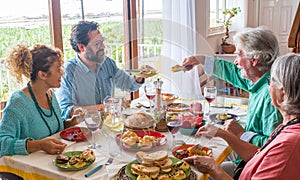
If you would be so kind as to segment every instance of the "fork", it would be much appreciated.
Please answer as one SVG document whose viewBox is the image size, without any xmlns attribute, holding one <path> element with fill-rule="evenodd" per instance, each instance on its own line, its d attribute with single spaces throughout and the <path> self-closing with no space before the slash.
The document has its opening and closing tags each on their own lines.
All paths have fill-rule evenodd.
<svg viewBox="0 0 300 180">
<path fill-rule="evenodd" d="M 109 165 L 113 162 L 114 158 L 112 157 L 110 157 L 105 164 L 105 165 Z"/>
</svg>

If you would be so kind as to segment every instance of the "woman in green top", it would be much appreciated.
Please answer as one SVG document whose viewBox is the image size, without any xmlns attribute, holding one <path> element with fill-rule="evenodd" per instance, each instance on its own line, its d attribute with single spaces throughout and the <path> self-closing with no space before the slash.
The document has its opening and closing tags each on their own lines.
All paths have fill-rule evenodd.
<svg viewBox="0 0 300 180">
<path fill-rule="evenodd" d="M 228 133 L 233 133 L 242 140 L 253 144 L 260 147 L 264 144 L 272 132 L 282 121 L 282 116 L 278 110 L 271 104 L 271 98 L 268 89 L 268 79 L 270 75 L 270 70 L 274 61 L 279 54 L 278 42 L 274 33 L 262 27 L 255 28 L 247 28 L 234 36 L 234 40 L 237 48 L 237 56 L 234 62 L 231 62 L 216 58 L 202 55 L 192 56 L 185 59 L 182 64 L 184 66 L 201 64 L 205 64 L 205 73 L 211 73 L 217 77 L 232 84 L 237 87 L 249 92 L 249 100 L 247 114 L 247 120 L 245 129 L 234 120 L 226 122 L 225 129 Z M 226 170 L 228 174 L 232 175 L 236 165 L 230 161 L 226 161 L 222 163 L 222 167 Z M 240 161 L 237 159 L 236 163 Z"/>
<path fill-rule="evenodd" d="M 16 76 L 17 81 L 21 82 L 23 76 L 30 79 L 26 87 L 13 93 L 6 106 L 3 113 L 3 118 L 0 124 L 0 157 L 5 155 L 26 154 L 42 150 L 50 154 L 59 154 L 65 149 L 66 144 L 57 139 L 48 137 L 66 128 L 75 125 L 83 119 L 78 110 L 79 115 L 75 116 L 67 120 L 62 120 L 61 115 L 61 111 L 56 99 L 54 92 L 50 89 L 60 87 L 60 80 L 63 73 L 61 66 L 63 63 L 63 56 L 61 50 L 54 48 L 50 48 L 44 45 L 37 44 L 31 49 L 25 45 L 17 45 L 12 51 L 7 59 L 8 68 L 10 69 L 12 74 Z"/>
</svg>

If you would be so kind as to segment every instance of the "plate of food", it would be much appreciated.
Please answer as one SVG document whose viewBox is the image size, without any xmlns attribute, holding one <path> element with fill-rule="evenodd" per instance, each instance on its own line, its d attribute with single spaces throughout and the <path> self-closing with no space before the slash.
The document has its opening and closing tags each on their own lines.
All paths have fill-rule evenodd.
<svg viewBox="0 0 300 180">
<path fill-rule="evenodd" d="M 178 96 L 172 93 L 168 93 L 164 92 L 166 93 L 162 93 L 162 100 L 165 105 L 167 105 L 174 102 L 178 97 Z"/>
<path fill-rule="evenodd" d="M 70 127 L 72 128 L 68 128 L 60 132 L 60 134 L 61 138 L 62 138 L 69 141 L 82 141 L 86 139 L 86 138 L 91 136 L 91 132 L 87 128 L 83 127 Z"/>
<path fill-rule="evenodd" d="M 225 121 L 231 119 L 235 119 L 237 122 L 239 119 L 239 117 L 237 115 L 229 113 L 217 113 L 209 115 L 210 120 L 219 124 L 224 124 Z"/>
<path fill-rule="evenodd" d="M 152 68 L 140 68 L 142 69 L 131 70 L 127 72 L 129 72 L 133 75 L 137 77 L 141 77 L 146 78 L 151 77 L 157 75 L 157 70 L 156 70 Z"/>
<path fill-rule="evenodd" d="M 165 151 L 157 151 L 149 154 L 144 152 L 140 151 L 136 153 L 137 159 L 127 164 L 125 171 L 126 175 L 130 177 L 131 179 L 135 180 L 144 178 L 147 179 L 187 179 L 191 173 L 191 169 L 188 163 L 184 161 L 177 159 L 178 158 L 169 157 L 167 152 Z"/>
<path fill-rule="evenodd" d="M 178 146 L 173 149 L 172 152 L 173 156 L 179 159 L 182 159 L 188 157 L 197 155 L 200 156 L 213 156 L 212 149 L 208 148 L 209 147 L 202 146 L 199 144 L 186 144 L 184 145 Z"/>
<path fill-rule="evenodd" d="M 167 111 L 174 112 L 180 112 L 189 111 L 190 106 L 186 104 L 182 103 L 171 103 L 167 105 Z"/>
<path fill-rule="evenodd" d="M 139 151 L 144 150 L 142 151 L 152 150 L 157 147 L 163 146 L 167 143 L 167 139 L 165 135 L 158 132 L 149 130 L 150 131 L 144 130 L 136 130 L 132 131 L 127 131 L 121 134 L 117 134 L 117 141 L 120 141 L 122 146 L 127 150 L 134 151 Z"/>
<path fill-rule="evenodd" d="M 68 170 L 72 171 L 81 170 L 86 168 L 93 164 L 95 160 L 95 156 L 94 152 L 90 149 L 87 149 L 83 151 L 75 151 L 65 152 L 57 156 L 53 161 L 54 165 L 59 168 L 64 170 Z"/>
</svg>

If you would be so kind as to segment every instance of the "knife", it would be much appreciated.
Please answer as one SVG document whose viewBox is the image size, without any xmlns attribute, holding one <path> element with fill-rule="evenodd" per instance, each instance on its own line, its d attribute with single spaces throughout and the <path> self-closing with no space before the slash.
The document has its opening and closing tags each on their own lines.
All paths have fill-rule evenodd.
<svg viewBox="0 0 300 180">
<path fill-rule="evenodd" d="M 90 176 L 99 170 L 103 167 L 103 164 L 102 164 L 100 165 L 99 165 L 84 175 L 85 177 L 89 177 Z"/>
<path fill-rule="evenodd" d="M 137 73 L 141 72 L 141 70 L 135 69 L 129 69 L 124 71 L 128 72 L 132 72 Z"/>
<path fill-rule="evenodd" d="M 211 105 L 211 107 L 216 108 L 221 108 L 228 109 L 232 109 L 234 107 L 232 106 L 219 106 Z"/>
</svg>

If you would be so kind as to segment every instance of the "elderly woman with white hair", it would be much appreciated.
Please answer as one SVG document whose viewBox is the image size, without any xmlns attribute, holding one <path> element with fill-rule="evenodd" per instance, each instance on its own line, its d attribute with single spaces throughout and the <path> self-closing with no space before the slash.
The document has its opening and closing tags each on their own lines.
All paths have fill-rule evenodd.
<svg viewBox="0 0 300 180">
<path fill-rule="evenodd" d="M 269 89 L 272 100 L 272 104 L 279 110 L 283 117 L 283 123 L 278 126 L 272 133 L 265 145 L 260 148 L 249 143 L 237 140 L 239 139 L 232 134 L 226 133 L 225 130 L 221 129 L 209 124 L 200 128 L 197 134 L 206 136 L 215 133 L 215 136 L 223 138 L 242 159 L 247 162 L 238 179 L 273 179 L 286 180 L 299 179 L 300 175 L 299 167 L 300 165 L 300 155 L 299 151 L 300 147 L 300 68 L 300 56 L 296 54 L 288 54 L 277 58 L 272 66 Z M 224 180 L 228 179 L 232 179 L 211 157 L 205 157 L 195 156 L 184 159 L 187 161 L 195 165 L 199 171 L 210 174 L 215 180 L 220 179 Z"/>
</svg>

